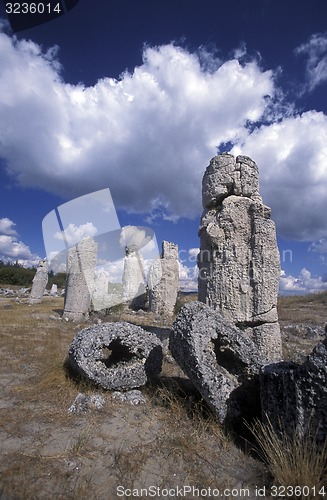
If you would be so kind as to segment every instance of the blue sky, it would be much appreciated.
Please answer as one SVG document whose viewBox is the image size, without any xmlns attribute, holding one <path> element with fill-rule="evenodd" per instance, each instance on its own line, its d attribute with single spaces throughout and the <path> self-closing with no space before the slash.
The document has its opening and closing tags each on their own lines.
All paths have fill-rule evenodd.
<svg viewBox="0 0 327 500">
<path fill-rule="evenodd" d="M 79 196 L 109 187 L 122 226 L 130 225 L 147 226 L 154 230 L 159 243 L 164 239 L 177 243 L 182 251 L 181 275 L 185 285 L 195 285 L 194 257 L 199 243 L 197 233 L 201 211 L 201 178 L 211 158 L 222 151 L 251 156 L 259 165 L 261 193 L 266 204 L 272 207 L 272 218 L 276 223 L 282 270 L 281 289 L 291 293 L 327 289 L 327 4 L 325 0 L 133 0 L 80 0 L 77 6 L 59 19 L 12 35 L 1 3 L 0 11 L 0 257 L 32 264 L 45 255 L 42 232 L 42 219 L 56 207 Z"/>
</svg>

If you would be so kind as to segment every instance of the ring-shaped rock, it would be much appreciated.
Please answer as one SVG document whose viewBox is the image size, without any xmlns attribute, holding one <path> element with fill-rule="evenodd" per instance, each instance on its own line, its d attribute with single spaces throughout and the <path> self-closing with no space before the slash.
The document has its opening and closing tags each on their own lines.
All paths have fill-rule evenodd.
<svg viewBox="0 0 327 500">
<path fill-rule="evenodd" d="M 115 323 L 104 323 L 81 330 L 72 341 L 68 354 L 70 366 L 81 375 L 106 389 L 113 390 L 121 390 L 135 388 L 145 385 L 148 379 L 159 374 L 162 366 L 162 344 L 155 334 L 146 331 L 140 327 L 126 322 L 119 322 Z"/>
</svg>

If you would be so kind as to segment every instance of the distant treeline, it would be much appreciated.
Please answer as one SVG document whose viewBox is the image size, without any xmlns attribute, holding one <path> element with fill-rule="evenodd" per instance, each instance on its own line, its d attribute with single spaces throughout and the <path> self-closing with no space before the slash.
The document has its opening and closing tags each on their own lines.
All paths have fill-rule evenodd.
<svg viewBox="0 0 327 500">
<path fill-rule="evenodd" d="M 18 262 L 14 263 L 10 262 L 6 263 L 0 260 L 0 285 L 5 286 L 11 286 L 32 287 L 32 281 L 34 277 L 36 272 L 36 268 L 26 268 L 20 265 Z M 50 270 L 49 274 L 49 278 L 47 288 L 51 288 L 52 284 L 57 284 L 59 288 L 65 288 L 66 282 L 66 273 L 60 273 L 54 274 L 54 272 Z"/>
</svg>

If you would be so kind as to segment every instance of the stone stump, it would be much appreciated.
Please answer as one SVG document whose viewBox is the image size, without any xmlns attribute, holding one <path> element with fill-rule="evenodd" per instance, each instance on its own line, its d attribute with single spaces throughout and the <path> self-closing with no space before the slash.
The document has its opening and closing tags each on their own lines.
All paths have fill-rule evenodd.
<svg viewBox="0 0 327 500">
<path fill-rule="evenodd" d="M 277 433 L 285 433 L 291 437 L 295 434 L 300 437 L 304 435 L 309 435 L 322 447 L 327 437 L 327 336 L 324 341 L 318 344 L 302 365 L 291 362 L 281 362 L 265 366 L 260 376 L 261 385 L 262 416 L 264 421 L 268 419 Z"/>
</svg>

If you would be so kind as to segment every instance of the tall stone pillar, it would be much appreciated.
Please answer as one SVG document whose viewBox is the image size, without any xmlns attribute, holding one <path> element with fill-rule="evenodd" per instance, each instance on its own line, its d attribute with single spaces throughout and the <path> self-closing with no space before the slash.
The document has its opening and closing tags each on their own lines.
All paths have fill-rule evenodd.
<svg viewBox="0 0 327 500">
<path fill-rule="evenodd" d="M 124 268 L 122 281 L 123 287 L 123 300 L 130 308 L 139 308 L 144 307 L 146 290 L 145 285 L 145 276 L 143 259 L 135 245 L 127 245 L 124 263 Z"/>
<path fill-rule="evenodd" d="M 178 293 L 179 285 L 178 245 L 165 241 L 162 242 L 162 252 L 161 259 L 155 262 L 150 269 L 148 278 L 149 292 L 149 307 L 152 312 L 161 315 L 169 316 L 173 315 Z"/>
<path fill-rule="evenodd" d="M 33 279 L 33 284 L 28 303 L 33 304 L 39 303 L 42 301 L 45 289 L 48 282 L 48 274 L 49 268 L 47 260 L 40 261 L 35 275 Z"/>
<path fill-rule="evenodd" d="M 68 320 L 79 321 L 85 321 L 88 317 L 94 285 L 98 245 L 90 236 L 82 240 L 75 246 L 68 250 L 67 259 L 67 278 L 63 318 Z"/>
<path fill-rule="evenodd" d="M 280 261 L 276 238 L 275 223 L 270 219 L 271 211 L 263 202 L 259 193 L 258 168 L 255 162 L 246 156 L 239 156 L 235 159 L 231 154 L 222 154 L 212 159 L 204 174 L 202 188 L 203 211 L 199 231 L 200 240 L 198 292 L 199 300 L 217 310 L 224 316 L 251 336 L 266 358 L 268 362 L 281 360 L 281 339 L 277 311 L 277 300 L 280 272 Z"/>
</svg>

